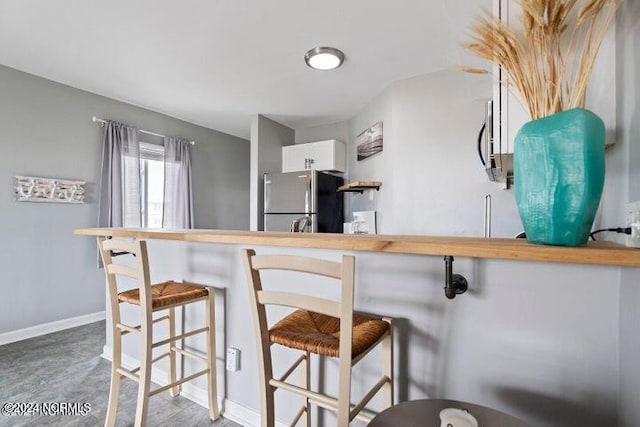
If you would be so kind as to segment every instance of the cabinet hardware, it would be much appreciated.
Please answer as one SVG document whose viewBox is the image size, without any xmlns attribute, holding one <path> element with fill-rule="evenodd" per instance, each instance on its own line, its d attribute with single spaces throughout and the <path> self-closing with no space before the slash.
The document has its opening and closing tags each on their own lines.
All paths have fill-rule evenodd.
<svg viewBox="0 0 640 427">
<path fill-rule="evenodd" d="M 312 166 L 314 162 L 315 164 L 315 160 L 311 158 L 305 158 L 305 169 L 312 169 Z"/>
</svg>

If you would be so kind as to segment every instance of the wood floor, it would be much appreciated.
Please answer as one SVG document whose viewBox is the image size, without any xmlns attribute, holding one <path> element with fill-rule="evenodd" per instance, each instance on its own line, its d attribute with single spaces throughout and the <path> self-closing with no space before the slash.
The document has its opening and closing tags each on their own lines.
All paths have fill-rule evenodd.
<svg viewBox="0 0 640 427">
<path fill-rule="evenodd" d="M 0 347 L 0 405 L 10 402 L 86 402 L 91 404 L 91 412 L 86 416 L 29 416 L 25 417 L 0 415 L 0 426 L 103 426 L 106 411 L 110 374 L 110 362 L 100 357 L 105 340 L 105 322 L 97 322 L 91 324 L 6 345 Z M 208 420 L 208 410 L 183 397 L 172 398 L 167 392 L 151 398 L 147 425 L 160 427 L 181 426 L 241 427 L 238 424 L 221 418 L 214 423 Z M 124 379 L 121 386 L 116 426 L 133 426 L 136 403 L 137 383 Z"/>
</svg>

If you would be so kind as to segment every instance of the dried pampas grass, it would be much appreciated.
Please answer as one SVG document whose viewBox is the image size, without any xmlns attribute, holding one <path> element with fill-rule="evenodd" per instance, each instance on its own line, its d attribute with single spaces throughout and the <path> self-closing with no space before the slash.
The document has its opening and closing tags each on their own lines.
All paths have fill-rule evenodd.
<svg viewBox="0 0 640 427">
<path fill-rule="evenodd" d="M 522 32 L 517 32 L 486 12 L 477 18 L 471 29 L 470 42 L 465 46 L 478 56 L 498 64 L 507 72 L 509 88 L 518 94 L 533 120 L 573 108 L 584 107 L 587 83 L 600 46 L 622 0 L 513 0 L 522 7 Z M 469 72 L 477 72 L 479 69 L 462 69 Z"/>
</svg>

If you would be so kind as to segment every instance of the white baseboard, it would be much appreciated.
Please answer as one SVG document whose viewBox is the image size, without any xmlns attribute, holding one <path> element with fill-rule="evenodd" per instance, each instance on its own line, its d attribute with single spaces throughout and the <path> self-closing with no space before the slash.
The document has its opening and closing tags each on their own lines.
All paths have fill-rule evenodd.
<svg viewBox="0 0 640 427">
<path fill-rule="evenodd" d="M 221 414 L 227 419 L 247 427 L 256 427 L 260 426 L 260 413 L 223 397 L 218 395 L 218 403 L 221 410 Z M 196 386 L 191 383 L 184 383 L 181 387 L 181 395 L 207 409 L 208 394 L 207 390 Z M 153 367 L 151 381 L 161 386 L 166 385 L 168 376 L 167 372 L 161 370 Z M 139 361 L 133 357 L 123 354 L 122 357 L 122 365 L 127 369 L 133 369 L 139 366 Z M 102 357 L 111 361 L 112 347 L 104 345 Z M 286 427 L 286 423 L 276 422 L 276 427 Z"/>
<path fill-rule="evenodd" d="M 0 334 L 0 345 L 3 345 L 55 332 L 103 320 L 105 320 L 105 311 L 103 311 L 94 313 L 62 320 L 51 322 Z"/>
</svg>

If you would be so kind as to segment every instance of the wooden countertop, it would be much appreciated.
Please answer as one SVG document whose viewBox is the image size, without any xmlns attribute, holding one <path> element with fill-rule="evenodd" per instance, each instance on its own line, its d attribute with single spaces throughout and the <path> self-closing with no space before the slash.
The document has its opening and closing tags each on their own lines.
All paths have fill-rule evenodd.
<svg viewBox="0 0 640 427">
<path fill-rule="evenodd" d="M 523 239 L 427 236 L 365 235 L 239 231 L 233 230 L 160 230 L 121 228 L 84 228 L 75 230 L 73 234 L 88 236 L 105 236 L 212 243 L 325 249 L 442 256 L 447 255 L 462 257 L 583 264 L 640 267 L 640 249 L 635 249 L 604 241 L 591 242 L 585 247 L 572 248 L 529 244 Z"/>
</svg>

